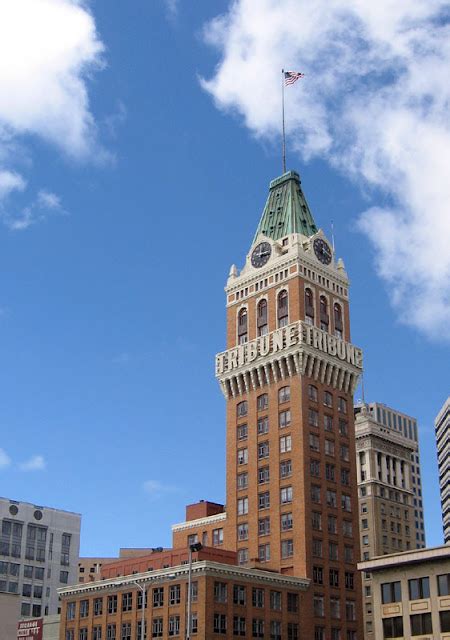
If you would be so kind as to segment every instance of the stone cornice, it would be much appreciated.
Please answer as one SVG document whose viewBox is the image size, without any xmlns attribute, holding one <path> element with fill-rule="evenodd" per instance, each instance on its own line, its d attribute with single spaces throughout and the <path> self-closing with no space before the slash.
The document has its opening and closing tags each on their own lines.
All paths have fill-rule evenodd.
<svg viewBox="0 0 450 640">
<path fill-rule="evenodd" d="M 172 525 L 172 532 L 178 532 L 194 528 L 206 526 L 213 524 L 225 522 L 227 517 L 226 513 L 220 513 L 214 515 L 201 518 Z"/>
<path fill-rule="evenodd" d="M 187 579 L 189 569 L 187 564 L 160 570 L 129 575 L 90 583 L 71 586 L 58 589 L 58 593 L 61 599 L 65 599 L 75 596 L 86 596 L 94 593 L 113 592 L 120 588 L 133 588 L 137 583 L 144 587 L 160 584 L 178 579 Z M 209 561 L 199 561 L 192 564 L 192 574 L 194 578 L 205 576 L 233 578 L 239 580 L 246 580 L 261 584 L 265 583 L 274 586 L 305 590 L 309 587 L 310 580 L 306 578 L 296 577 L 255 569 Z"/>
</svg>

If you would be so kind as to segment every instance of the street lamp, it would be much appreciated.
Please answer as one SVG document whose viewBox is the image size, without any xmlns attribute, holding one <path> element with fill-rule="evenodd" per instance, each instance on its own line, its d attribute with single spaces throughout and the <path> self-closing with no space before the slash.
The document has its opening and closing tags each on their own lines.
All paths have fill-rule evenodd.
<svg viewBox="0 0 450 640">
<path fill-rule="evenodd" d="M 145 613 L 146 601 L 147 589 L 147 585 L 143 586 L 138 583 L 139 582 L 134 581 L 130 583 L 133 584 L 139 588 L 142 594 L 142 611 L 141 632 L 141 636 L 140 640 L 145 640 Z"/>
<path fill-rule="evenodd" d="M 190 640 L 191 634 L 191 612 L 192 592 L 191 594 L 192 586 L 192 553 L 200 551 L 204 546 L 200 543 L 194 543 L 189 546 L 189 560 L 188 583 L 188 598 L 187 621 L 186 640 Z"/>
</svg>

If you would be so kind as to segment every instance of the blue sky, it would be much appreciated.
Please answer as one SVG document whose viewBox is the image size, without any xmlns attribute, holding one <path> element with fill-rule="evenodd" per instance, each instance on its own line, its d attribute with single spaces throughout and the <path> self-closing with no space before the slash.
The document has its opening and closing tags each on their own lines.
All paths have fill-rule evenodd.
<svg viewBox="0 0 450 640">
<path fill-rule="evenodd" d="M 127 546 L 170 545 L 170 524 L 184 520 L 184 505 L 199 499 L 224 500 L 224 448 L 225 404 L 214 378 L 214 355 L 225 345 L 225 302 L 223 289 L 231 263 L 243 264 L 264 205 L 269 181 L 282 172 L 276 131 L 278 114 L 258 112 L 240 79 L 233 97 L 227 79 L 232 68 L 254 87 L 259 78 L 230 51 L 231 23 L 217 36 L 210 21 L 229 10 L 229 3 L 210 0 L 170 4 L 153 0 L 119 3 L 99 0 L 88 5 L 91 23 L 81 20 L 77 53 L 82 58 L 64 70 L 73 84 L 59 111 L 33 103 L 13 85 L 0 67 L 0 85 L 8 85 L 11 104 L 0 98 L 0 276 L 1 495 L 83 513 L 81 554 L 108 556 Z M 384 402 L 417 418 L 420 426 L 427 542 L 434 545 L 442 542 L 433 419 L 449 393 L 449 340 L 441 326 L 426 329 L 426 311 L 409 322 L 402 312 L 409 290 L 417 308 L 418 291 L 404 274 L 415 259 L 406 252 L 415 228 L 405 215 L 413 206 L 402 193 L 384 187 L 378 177 L 384 167 L 367 170 L 368 160 L 342 153 L 345 142 L 333 125 L 343 103 L 330 107 L 327 95 L 315 112 L 309 101 L 304 123 L 298 123 L 292 106 L 310 91 L 305 79 L 290 88 L 289 168 L 298 169 L 315 222 L 329 234 L 334 219 L 337 252 L 343 258 L 351 278 L 352 338 L 364 350 L 366 400 Z M 58 30 L 71 29 L 71 0 L 51 0 L 47 10 L 64 7 L 68 15 L 57 16 L 49 34 L 37 28 L 38 47 Z M 387 253 L 390 238 L 399 233 L 400 263 Z M 363 91 L 349 80 L 345 91 L 360 101 Z M 272 82 L 280 66 L 276 60 L 263 85 Z M 278 100 L 279 88 L 275 81 L 266 103 Z M 436 218 L 438 241 L 450 239 Z M 298 64 L 298 51 L 290 51 L 286 64 Z M 41 93 L 53 95 L 59 75 Z M 19 19 L 14 24 L 19 42 L 24 28 Z M 416 261 L 426 270 L 428 255 L 421 254 Z M 430 179 L 423 188 L 424 197 L 432 191 Z M 43 65 L 38 73 L 54 73 Z"/>
</svg>

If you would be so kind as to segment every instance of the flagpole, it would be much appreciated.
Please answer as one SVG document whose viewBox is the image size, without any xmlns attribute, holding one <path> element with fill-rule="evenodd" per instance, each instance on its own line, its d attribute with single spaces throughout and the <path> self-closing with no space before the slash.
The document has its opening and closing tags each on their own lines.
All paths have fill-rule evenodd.
<svg viewBox="0 0 450 640">
<path fill-rule="evenodd" d="M 286 150 L 285 129 L 285 110 L 284 89 L 285 91 L 284 84 L 285 84 L 284 69 L 282 69 L 282 127 L 282 160 L 283 174 L 286 173 Z"/>
</svg>

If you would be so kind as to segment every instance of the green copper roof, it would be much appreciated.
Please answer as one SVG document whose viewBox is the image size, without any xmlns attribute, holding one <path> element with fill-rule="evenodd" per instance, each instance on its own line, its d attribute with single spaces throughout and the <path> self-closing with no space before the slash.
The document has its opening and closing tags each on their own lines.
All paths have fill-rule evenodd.
<svg viewBox="0 0 450 640">
<path fill-rule="evenodd" d="M 298 233 L 308 236 L 315 234 L 318 230 L 301 188 L 299 173 L 293 171 L 289 171 L 278 178 L 271 180 L 268 197 L 254 240 L 261 233 L 275 240 L 293 233 Z"/>
</svg>

